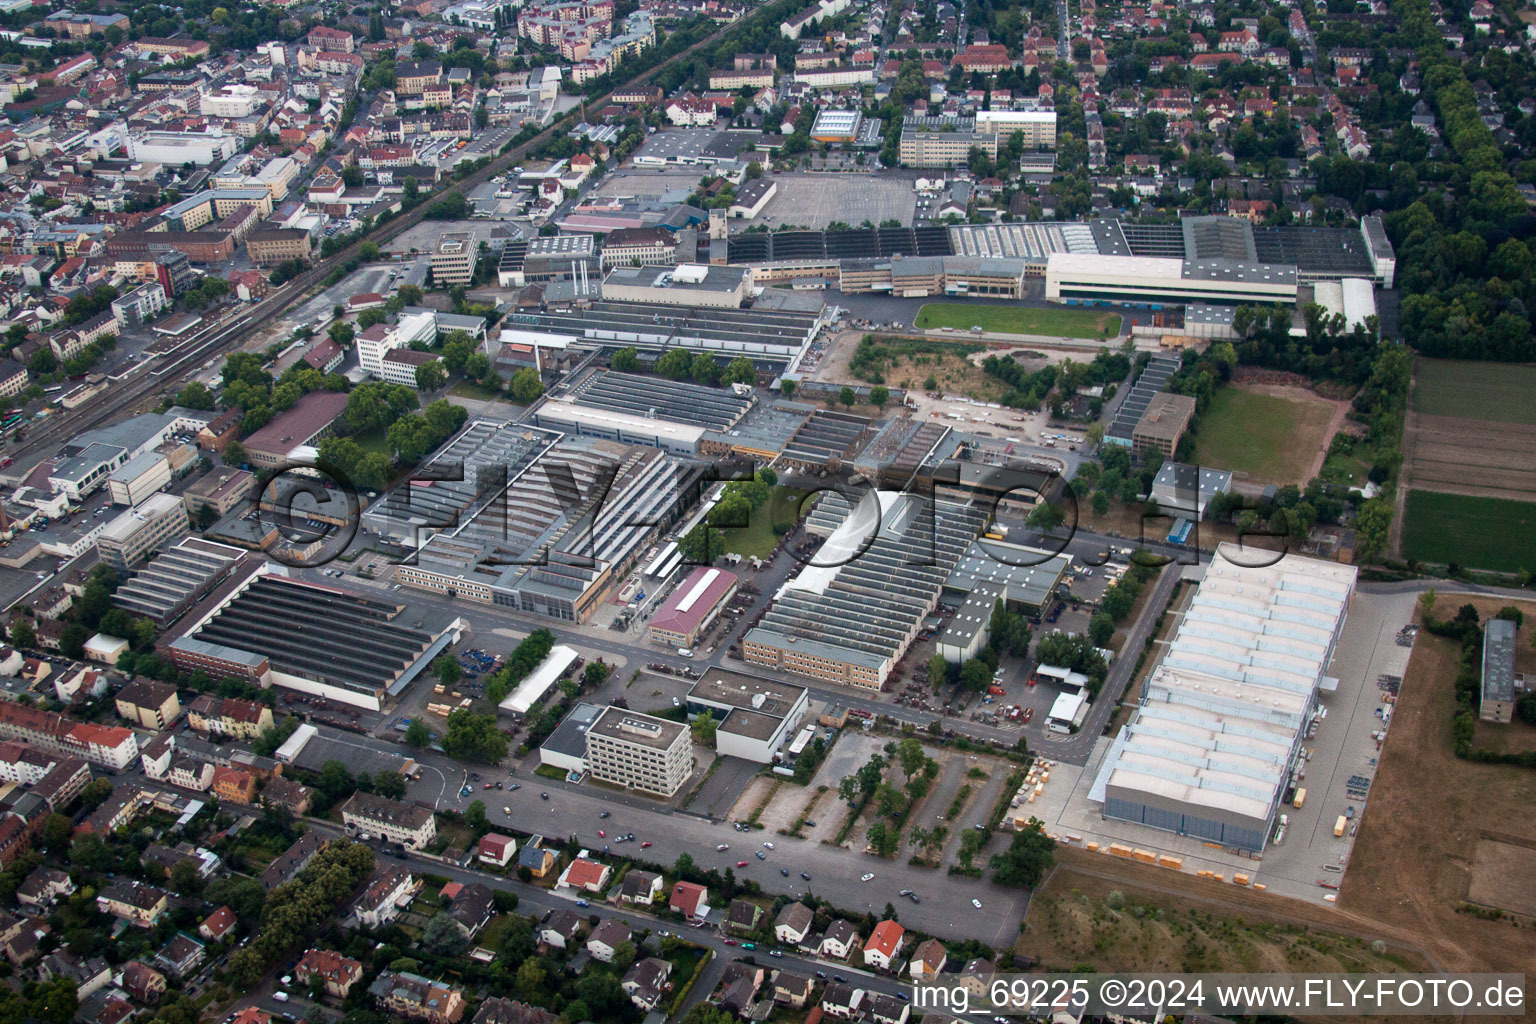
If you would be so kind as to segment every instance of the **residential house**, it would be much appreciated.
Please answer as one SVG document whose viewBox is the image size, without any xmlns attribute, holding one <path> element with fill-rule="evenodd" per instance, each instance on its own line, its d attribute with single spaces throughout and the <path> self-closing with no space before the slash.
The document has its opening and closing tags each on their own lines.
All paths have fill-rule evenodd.
<svg viewBox="0 0 1536 1024">
<path fill-rule="evenodd" d="M 587 892 L 598 893 L 606 888 L 613 872 L 608 865 L 581 857 L 576 857 L 560 876 L 556 884 L 556 889 L 577 888 Z"/>
<path fill-rule="evenodd" d="M 707 887 L 692 882 L 678 881 L 674 886 L 669 902 L 669 909 L 683 915 L 691 920 L 698 921 L 705 919 L 709 912 Z"/>
<path fill-rule="evenodd" d="M 115 697 L 116 710 L 120 717 L 144 728 L 162 732 L 180 716 L 181 708 L 175 687 L 146 679 L 136 679 L 123 687 Z"/>
<path fill-rule="evenodd" d="M 455 1024 L 462 1016 L 466 1007 L 462 991 L 413 973 L 384 970 L 368 989 L 378 1006 L 407 1019 L 424 1021 L 428 1024 Z"/>
<path fill-rule="evenodd" d="M 363 965 L 357 961 L 330 950 L 311 949 L 306 952 L 294 971 L 295 978 L 307 985 L 315 977 L 322 978 L 326 993 L 338 999 L 347 999 L 352 987 L 363 977 Z"/>
<path fill-rule="evenodd" d="M 356 792 L 341 807 L 342 821 L 349 831 L 376 834 L 390 842 L 399 843 L 413 850 L 421 850 L 436 837 L 435 818 L 433 812 L 429 809 L 375 795 Z"/>
<path fill-rule="evenodd" d="M 759 905 L 743 899 L 733 899 L 729 905 L 725 922 L 727 930 L 739 934 L 746 934 L 752 932 L 755 928 L 758 920 L 762 913 L 762 909 Z"/>
<path fill-rule="evenodd" d="M 532 836 L 523 846 L 517 855 L 519 869 L 528 868 L 533 878 L 543 878 L 558 865 L 559 858 L 556 851 L 543 847 L 543 836 Z"/>
<path fill-rule="evenodd" d="M 38 980 L 47 981 L 57 978 L 65 978 L 75 983 L 77 999 L 84 1000 L 112 982 L 111 968 L 105 960 L 99 957 L 82 958 L 65 949 L 50 954 L 42 958 L 37 967 Z"/>
<path fill-rule="evenodd" d="M 200 936 L 208 941 L 220 941 L 234 929 L 238 920 L 233 910 L 227 906 L 220 906 L 200 923 L 198 930 Z"/>
<path fill-rule="evenodd" d="M 303 834 L 283 853 L 273 860 L 257 879 L 269 891 L 297 876 L 309 863 L 317 853 L 330 842 L 311 830 Z"/>
<path fill-rule="evenodd" d="M 775 938 L 779 943 L 796 947 L 801 947 L 814 922 L 814 912 L 803 904 L 797 902 L 784 905 L 775 921 L 774 930 Z"/>
<path fill-rule="evenodd" d="M 513 837 L 492 833 L 481 837 L 477 845 L 477 859 L 482 863 L 504 868 L 516 854 L 517 844 Z"/>
<path fill-rule="evenodd" d="M 806 1007 L 814 989 L 814 979 L 809 976 L 781 970 L 776 973 L 773 980 L 775 1002 L 798 1009 Z"/>
<path fill-rule="evenodd" d="M 184 933 L 178 932 L 154 955 L 153 962 L 169 974 L 179 979 L 186 979 L 191 977 L 205 960 L 206 954 L 204 944 Z"/>
<path fill-rule="evenodd" d="M 232 766 L 219 766 L 214 769 L 210 787 L 212 794 L 222 801 L 243 806 L 254 804 L 257 791 L 257 778 L 255 774 Z"/>
<path fill-rule="evenodd" d="M 854 1019 L 860 1015 L 862 1004 L 866 994 L 864 989 L 845 983 L 834 982 L 827 986 L 822 998 L 821 1007 L 826 1015 L 846 1019 Z"/>
<path fill-rule="evenodd" d="M 620 944 L 631 940 L 631 931 L 629 926 L 620 920 L 609 918 L 600 922 L 587 939 L 586 948 L 593 958 L 602 962 L 612 962 L 616 951 Z"/>
<path fill-rule="evenodd" d="M 471 1024 L 558 1024 L 559 1016 L 546 1009 L 529 1005 L 517 1000 L 494 996 L 486 999 L 480 1006 Z"/>
<path fill-rule="evenodd" d="M 188 722 L 193 730 L 212 736 L 240 739 L 252 739 L 275 726 L 271 708 L 265 704 L 236 698 L 218 697 L 204 694 L 197 697 L 188 706 Z"/>
<path fill-rule="evenodd" d="M 421 887 L 422 883 L 414 877 L 408 868 L 397 865 L 384 865 L 377 868 L 365 886 L 363 892 L 354 900 L 349 912 L 355 921 L 362 927 L 376 928 L 395 919 L 400 910 Z"/>
<path fill-rule="evenodd" d="M 474 938 L 482 931 L 495 912 L 494 895 L 489 887 L 476 881 L 467 885 L 454 882 L 443 887 L 441 895 L 451 900 L 447 911 L 466 938 Z"/>
<path fill-rule="evenodd" d="M 879 993 L 867 993 L 867 998 L 864 1003 L 865 1012 L 873 1024 L 907 1024 L 910 1008 L 910 1003 L 890 995 Z"/>
<path fill-rule="evenodd" d="M 936 939 L 930 938 L 919 944 L 915 949 L 909 964 L 910 977 L 915 981 L 933 980 L 942 972 L 947 960 L 947 952 L 943 944 Z"/>
<path fill-rule="evenodd" d="M 146 1006 L 156 1005 L 163 996 L 167 987 L 167 981 L 162 973 L 139 960 L 134 960 L 123 965 L 116 982 L 134 1001 Z"/>
<path fill-rule="evenodd" d="M 899 953 L 904 937 L 905 929 L 894 920 L 887 920 L 881 922 L 876 926 L 864 947 L 864 964 L 883 970 L 889 970 Z"/>
<path fill-rule="evenodd" d="M 168 907 L 169 892 L 155 886 L 129 880 L 121 879 L 110 884 L 97 895 L 97 906 L 102 912 L 146 927 L 155 923 Z"/>
<path fill-rule="evenodd" d="M 620 987 L 638 1008 L 648 1013 L 656 1008 L 663 996 L 672 987 L 669 978 L 673 967 L 668 961 L 649 957 L 638 961 L 630 967 L 621 980 Z"/>
<path fill-rule="evenodd" d="M 987 988 L 993 976 L 998 970 L 996 963 L 984 958 L 973 958 L 965 963 L 958 974 L 958 985 L 976 998 L 986 998 Z"/>
<path fill-rule="evenodd" d="M 830 924 L 817 946 L 817 954 L 825 958 L 841 961 L 847 959 L 858 945 L 858 933 L 853 924 L 843 919 L 837 919 Z"/>
<path fill-rule="evenodd" d="M 663 880 L 661 874 L 632 869 L 622 879 L 620 889 L 620 900 L 624 903 L 634 905 L 651 905 L 661 896 Z"/>
<path fill-rule="evenodd" d="M 40 867 L 33 870 L 18 886 L 15 893 L 17 902 L 23 906 L 40 907 L 50 907 L 61 898 L 71 895 L 77 890 L 69 875 L 61 871 L 45 867 Z"/>
<path fill-rule="evenodd" d="M 560 910 L 550 916 L 538 933 L 540 943 L 554 948 L 567 949 L 579 938 L 585 926 L 585 919 L 571 910 Z"/>
<path fill-rule="evenodd" d="M 311 805 L 314 791 L 309 787 L 294 780 L 278 777 L 268 778 L 259 795 L 261 803 L 285 808 L 296 817 L 307 814 Z"/>
</svg>

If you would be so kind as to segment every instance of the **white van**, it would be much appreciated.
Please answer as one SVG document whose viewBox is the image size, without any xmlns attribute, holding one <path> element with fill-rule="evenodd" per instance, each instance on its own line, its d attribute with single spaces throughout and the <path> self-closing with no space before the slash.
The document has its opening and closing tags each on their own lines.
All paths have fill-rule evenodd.
<svg viewBox="0 0 1536 1024">
<path fill-rule="evenodd" d="M 685 658 L 693 658 L 693 651 L 689 648 L 678 648 L 677 651 L 678 655 Z"/>
</svg>

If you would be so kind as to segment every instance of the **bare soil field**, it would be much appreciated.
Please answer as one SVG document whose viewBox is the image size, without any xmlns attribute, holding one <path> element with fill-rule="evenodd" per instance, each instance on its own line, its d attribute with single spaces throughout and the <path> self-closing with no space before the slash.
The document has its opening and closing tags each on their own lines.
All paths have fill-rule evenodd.
<svg viewBox="0 0 1536 1024">
<path fill-rule="evenodd" d="M 1536 500 L 1536 425 L 1413 413 L 1405 430 L 1405 463 L 1409 481 L 1413 487 L 1441 492 L 1521 500 Z"/>
<path fill-rule="evenodd" d="M 1536 821 L 1528 811 L 1536 802 L 1536 772 L 1510 767 L 1479 764 L 1459 759 L 1452 754 L 1451 720 L 1455 711 L 1453 682 L 1460 655 L 1455 644 L 1420 631 L 1407 672 L 1371 793 L 1371 814 L 1365 815 L 1340 892 L 1340 909 L 1356 919 L 1416 937 L 1443 970 L 1526 970 L 1536 959 L 1536 929 L 1487 920 L 1457 909 L 1469 898 L 1477 842 L 1493 829 L 1501 840 L 1536 845 Z M 1469 600 L 1461 595 L 1442 595 L 1437 614 L 1444 615 Z M 1470 601 L 1485 618 L 1506 602 L 1474 597 Z M 1503 879 L 1506 887 L 1529 885 L 1529 875 Z M 1536 614 L 1536 605 L 1522 606 L 1528 619 Z"/>
<path fill-rule="evenodd" d="M 1470 902 L 1536 918 L 1536 885 L 1511 884 L 1512 879 L 1530 880 L 1536 877 L 1536 847 L 1518 845 L 1485 838 L 1478 841 L 1474 855 L 1471 884 L 1467 898 Z"/>
<path fill-rule="evenodd" d="M 1058 865 L 1032 899 L 1016 951 L 1038 959 L 1045 970 L 1074 969 L 1081 963 L 1099 971 L 1174 972 L 1396 972 L 1425 969 L 1429 964 L 1412 949 L 1387 940 L 1387 951 L 1376 954 L 1370 945 L 1377 936 L 1358 933 L 1340 921 L 1336 909 L 1319 906 L 1073 848 L 1058 848 Z"/>
</svg>

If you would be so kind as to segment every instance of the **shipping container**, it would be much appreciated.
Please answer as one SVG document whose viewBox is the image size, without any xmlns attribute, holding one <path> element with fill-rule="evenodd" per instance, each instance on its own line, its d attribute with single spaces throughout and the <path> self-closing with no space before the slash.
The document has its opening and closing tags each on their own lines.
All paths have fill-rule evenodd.
<svg viewBox="0 0 1536 1024">
<path fill-rule="evenodd" d="M 1346 818 L 1340 814 L 1336 820 L 1334 828 L 1334 835 L 1337 837 L 1343 837 L 1346 826 Z"/>
<path fill-rule="evenodd" d="M 1296 791 L 1293 803 L 1294 808 L 1298 809 L 1302 808 L 1307 792 L 1305 788 L 1301 788 Z"/>
</svg>

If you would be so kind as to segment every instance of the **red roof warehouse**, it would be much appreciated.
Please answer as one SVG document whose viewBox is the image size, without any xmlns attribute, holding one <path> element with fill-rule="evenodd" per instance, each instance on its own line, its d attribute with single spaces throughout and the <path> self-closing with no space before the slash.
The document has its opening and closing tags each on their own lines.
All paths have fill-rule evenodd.
<svg viewBox="0 0 1536 1024">
<path fill-rule="evenodd" d="M 700 566 L 674 590 L 654 616 L 650 625 L 650 636 L 653 641 L 679 647 L 691 647 L 724 602 L 738 588 L 738 578 L 730 571 Z"/>
</svg>

